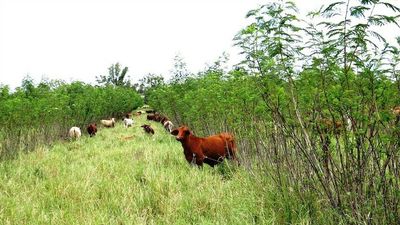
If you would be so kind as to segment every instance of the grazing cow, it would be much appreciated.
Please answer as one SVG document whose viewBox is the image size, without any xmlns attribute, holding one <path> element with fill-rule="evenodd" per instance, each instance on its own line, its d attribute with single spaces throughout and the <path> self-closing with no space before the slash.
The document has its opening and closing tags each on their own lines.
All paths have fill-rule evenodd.
<svg viewBox="0 0 400 225">
<path fill-rule="evenodd" d="M 133 120 L 128 118 L 124 118 L 123 121 L 125 129 L 126 128 L 131 127 L 133 124 Z"/>
<path fill-rule="evenodd" d="M 95 136 L 97 132 L 97 124 L 95 123 L 91 123 L 93 124 L 89 124 L 87 128 L 87 131 L 90 136 L 91 137 Z"/>
<path fill-rule="evenodd" d="M 160 122 L 161 118 L 161 115 L 159 113 L 155 113 L 154 115 L 154 119 L 153 120 L 157 122 Z"/>
<path fill-rule="evenodd" d="M 79 139 L 81 136 L 81 131 L 79 127 L 72 127 L 69 131 L 69 137 L 74 140 Z"/>
<path fill-rule="evenodd" d="M 171 121 L 167 120 L 168 121 L 165 121 L 163 125 L 165 129 L 169 132 L 171 132 L 173 127 L 173 123 Z"/>
<path fill-rule="evenodd" d="M 153 134 L 155 133 L 153 128 L 149 125 L 144 124 L 144 125 L 141 126 L 144 130 L 146 133 Z"/>
<path fill-rule="evenodd" d="M 169 121 L 169 119 L 167 117 L 163 116 L 162 115 L 160 120 L 161 124 L 163 124 L 167 121 Z"/>
<path fill-rule="evenodd" d="M 147 120 L 154 120 L 155 116 L 154 114 L 151 114 L 147 115 Z"/>
<path fill-rule="evenodd" d="M 103 124 L 103 126 L 108 127 L 114 127 L 115 125 L 115 118 L 111 118 L 110 120 L 101 120 L 101 124 Z"/>
<path fill-rule="evenodd" d="M 231 134 L 227 133 L 222 133 L 207 137 L 202 138 L 200 137 L 196 137 L 189 128 L 185 126 L 181 126 L 170 133 L 175 136 L 177 141 L 181 142 L 187 162 L 191 163 L 195 163 L 200 166 L 202 166 L 204 162 L 212 167 L 217 164 L 223 161 L 224 158 L 235 160 L 239 164 L 236 154 L 236 147 L 235 143 L 234 138 Z"/>
</svg>

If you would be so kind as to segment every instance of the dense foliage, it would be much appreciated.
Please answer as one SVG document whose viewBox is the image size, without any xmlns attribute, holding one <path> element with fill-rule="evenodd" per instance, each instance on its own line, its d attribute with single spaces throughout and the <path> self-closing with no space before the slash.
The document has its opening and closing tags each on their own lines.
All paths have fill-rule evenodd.
<svg viewBox="0 0 400 225">
<path fill-rule="evenodd" d="M 291 189 L 308 208 L 311 218 L 316 206 L 322 210 L 331 209 L 334 213 L 330 220 L 334 223 L 340 220 L 346 223 L 400 224 L 400 218 L 400 124 L 391 110 L 400 103 L 399 47 L 391 45 L 378 33 L 379 27 L 390 24 L 397 25 L 400 9 L 388 2 L 376 0 L 335 2 L 310 14 L 311 20 L 319 23 L 304 22 L 298 19 L 295 5 L 290 2 L 275 2 L 250 11 L 247 16 L 253 21 L 235 37 L 235 44 L 241 48 L 245 60 L 233 70 L 225 72 L 220 61 L 196 75 L 176 73 L 177 79 L 172 78 L 168 84 L 160 84 L 148 90 L 146 94 L 150 104 L 173 119 L 178 124 L 188 124 L 197 134 L 206 135 L 226 130 L 235 134 L 239 143 L 242 160 L 247 167 L 257 173 L 264 173 L 273 178 L 282 196 L 286 196 Z M 385 15 L 377 14 L 379 10 L 386 11 Z"/>
<path fill-rule="evenodd" d="M 77 126 L 84 130 L 89 122 L 96 122 L 100 119 L 116 116 L 120 116 L 122 113 L 131 111 L 143 104 L 142 98 L 132 88 L 113 86 L 98 87 L 80 82 L 75 82 L 68 84 L 61 81 L 43 81 L 36 85 L 34 84 L 33 80 L 27 77 L 22 84 L 15 92 L 11 93 L 7 86 L 0 86 L 0 158 L 6 158 L 15 156 L 19 150 L 28 151 L 32 150 L 40 144 L 48 144 L 58 139 L 65 137 L 70 127 Z"/>
</svg>

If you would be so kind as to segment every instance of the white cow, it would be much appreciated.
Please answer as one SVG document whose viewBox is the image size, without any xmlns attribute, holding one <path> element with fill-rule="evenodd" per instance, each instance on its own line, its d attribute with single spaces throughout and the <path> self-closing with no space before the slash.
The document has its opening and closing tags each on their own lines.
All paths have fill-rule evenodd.
<svg viewBox="0 0 400 225">
<path fill-rule="evenodd" d="M 125 129 L 126 128 L 131 127 L 133 124 L 133 120 L 128 118 L 124 118 L 123 121 Z"/>
<path fill-rule="evenodd" d="M 69 136 L 70 138 L 75 140 L 80 138 L 81 136 L 81 131 L 79 127 L 72 127 L 69 131 Z"/>
<path fill-rule="evenodd" d="M 115 118 L 111 118 L 110 120 L 101 120 L 101 124 L 105 126 L 106 127 L 114 127 L 115 125 Z"/>
<path fill-rule="evenodd" d="M 165 129 L 169 132 L 171 132 L 173 128 L 174 125 L 173 124 L 171 121 L 167 120 L 168 121 L 165 121 L 163 125 Z"/>
</svg>

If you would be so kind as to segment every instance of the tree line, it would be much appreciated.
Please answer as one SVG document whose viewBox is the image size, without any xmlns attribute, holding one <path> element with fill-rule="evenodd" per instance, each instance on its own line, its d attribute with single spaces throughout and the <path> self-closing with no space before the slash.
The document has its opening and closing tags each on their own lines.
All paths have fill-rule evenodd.
<svg viewBox="0 0 400 225">
<path fill-rule="evenodd" d="M 67 83 L 63 81 L 53 80 L 48 81 L 44 80 L 36 85 L 33 80 L 28 76 L 22 81 L 22 85 L 12 92 L 8 86 L 0 86 L 0 160 L 12 158 L 18 155 L 19 152 L 24 152 L 31 151 L 42 145 L 48 145 L 57 140 L 65 139 L 69 128 L 73 126 L 77 126 L 85 129 L 89 123 L 98 121 L 105 118 L 122 116 L 123 113 L 129 112 L 143 104 L 143 99 L 135 90 L 127 86 L 109 84 L 101 86 L 95 86 L 77 81 L 78 82 Z"/>
</svg>

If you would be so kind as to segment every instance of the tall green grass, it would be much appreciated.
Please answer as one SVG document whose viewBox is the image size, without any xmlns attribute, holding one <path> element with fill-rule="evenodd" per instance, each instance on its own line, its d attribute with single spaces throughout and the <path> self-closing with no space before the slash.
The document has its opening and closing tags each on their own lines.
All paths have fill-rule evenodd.
<svg viewBox="0 0 400 225">
<path fill-rule="evenodd" d="M 228 163 L 212 168 L 206 165 L 202 168 L 192 167 L 185 161 L 180 143 L 167 133 L 159 123 L 145 121 L 145 115 L 134 118 L 135 123 L 133 128 L 124 128 L 120 120 L 114 129 L 101 128 L 96 137 L 90 138 L 86 135 L 76 142 L 62 141 L 51 147 L 42 147 L 28 154 L 21 153 L 17 159 L 0 163 L 0 224 L 282 224 L 289 223 L 293 224 L 330 223 L 323 220 L 327 215 L 321 215 L 321 210 L 312 205 L 301 205 L 299 200 L 288 189 L 283 197 L 270 180 L 255 169 L 236 167 L 232 164 Z M 155 136 L 146 135 L 140 126 L 145 123 L 151 123 L 155 130 Z"/>
</svg>

